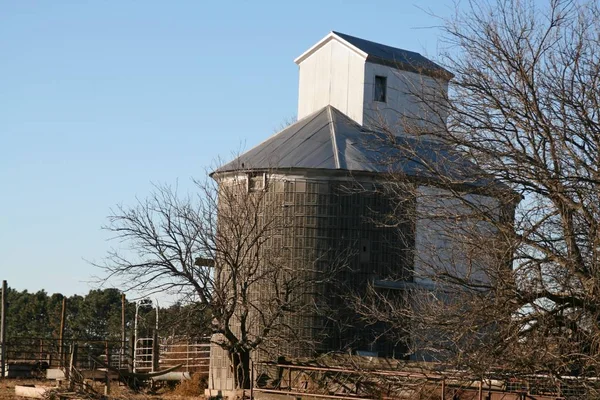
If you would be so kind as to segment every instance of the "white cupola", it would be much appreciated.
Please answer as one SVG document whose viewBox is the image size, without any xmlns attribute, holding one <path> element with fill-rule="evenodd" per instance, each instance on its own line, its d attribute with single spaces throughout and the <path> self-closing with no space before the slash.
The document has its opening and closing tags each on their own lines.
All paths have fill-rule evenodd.
<svg viewBox="0 0 600 400">
<path fill-rule="evenodd" d="M 403 118 L 410 118 L 423 124 L 445 122 L 446 117 L 441 106 L 431 110 L 432 102 L 425 106 L 415 93 L 427 93 L 434 102 L 443 101 L 447 92 L 448 82 L 453 75 L 437 64 L 417 53 L 384 45 L 336 32 L 332 32 L 294 60 L 299 67 L 299 87 L 298 120 L 329 105 L 336 108 L 360 125 L 373 128 L 385 126 L 401 130 Z"/>
</svg>

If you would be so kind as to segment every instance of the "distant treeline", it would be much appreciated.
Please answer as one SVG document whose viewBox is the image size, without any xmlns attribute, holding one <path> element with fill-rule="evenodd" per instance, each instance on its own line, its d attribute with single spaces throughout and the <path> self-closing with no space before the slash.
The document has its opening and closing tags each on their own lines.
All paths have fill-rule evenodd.
<svg viewBox="0 0 600 400">
<path fill-rule="evenodd" d="M 122 293 L 117 289 L 105 289 L 101 290 L 91 290 L 86 296 L 74 295 L 66 298 L 65 338 L 88 340 L 120 340 L 121 332 Z M 9 288 L 7 292 L 8 307 L 7 312 L 7 339 L 20 337 L 59 338 L 63 295 L 57 293 L 50 295 L 43 290 L 31 294 L 27 290 L 19 291 Z M 159 310 L 159 336 L 186 335 L 194 338 L 206 335 L 209 321 L 205 313 L 193 304 L 185 305 L 176 304 Z M 155 325 L 156 312 L 152 305 L 139 306 L 138 331 L 140 337 L 151 335 Z M 128 338 L 134 326 L 136 302 L 126 301 L 126 333 Z"/>
</svg>

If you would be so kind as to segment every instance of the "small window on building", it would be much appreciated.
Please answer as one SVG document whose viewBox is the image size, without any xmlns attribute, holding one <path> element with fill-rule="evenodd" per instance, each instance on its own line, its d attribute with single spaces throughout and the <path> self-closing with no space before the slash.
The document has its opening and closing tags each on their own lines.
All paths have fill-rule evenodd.
<svg viewBox="0 0 600 400">
<path fill-rule="evenodd" d="M 374 100 L 374 101 L 381 102 L 386 102 L 386 100 L 387 78 L 383 76 L 375 76 Z"/>
<path fill-rule="evenodd" d="M 266 174 L 264 173 L 249 173 L 248 176 L 248 182 L 247 180 L 248 187 L 248 191 L 250 192 L 254 192 L 264 190 L 266 186 Z"/>
</svg>

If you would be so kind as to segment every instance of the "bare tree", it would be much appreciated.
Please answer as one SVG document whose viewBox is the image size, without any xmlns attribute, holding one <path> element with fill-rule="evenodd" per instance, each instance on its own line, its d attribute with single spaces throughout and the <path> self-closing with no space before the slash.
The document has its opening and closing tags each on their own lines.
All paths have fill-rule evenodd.
<svg viewBox="0 0 600 400">
<path fill-rule="evenodd" d="M 448 92 L 411 92 L 429 116 L 411 115 L 403 118 L 403 137 L 389 128 L 377 136 L 382 143 L 400 150 L 415 163 L 432 190 L 422 190 L 423 182 L 396 173 L 390 160 L 390 186 L 401 196 L 415 196 L 417 233 L 414 286 L 408 289 L 411 307 L 392 301 L 374 290 L 361 310 L 367 319 L 387 321 L 413 339 L 414 348 L 479 375 L 502 369 L 511 375 L 541 373 L 557 378 L 567 375 L 597 376 L 600 364 L 600 10 L 597 2 L 552 0 L 543 6 L 534 1 L 503 0 L 494 2 L 472 0 L 444 25 L 446 44 L 445 66 L 455 74 Z M 448 123 L 431 124 L 433 114 Z M 426 157 L 419 146 L 430 146 Z"/>
<path fill-rule="evenodd" d="M 192 196 L 180 196 L 174 188 L 159 185 L 151 196 L 132 207 L 118 207 L 109 218 L 110 222 L 106 228 L 125 245 L 120 251 L 113 251 L 102 266 L 110 279 L 119 279 L 128 289 L 147 293 L 166 291 L 185 296 L 207 311 L 212 321 L 213 342 L 225 350 L 233 366 L 234 381 L 237 388 L 248 388 L 250 384 L 250 357 L 254 350 L 268 351 L 285 342 L 308 346 L 300 341 L 311 339 L 299 336 L 297 327 L 291 322 L 293 317 L 312 315 L 318 312 L 316 301 L 307 301 L 306 293 L 311 293 L 319 283 L 327 281 L 336 265 L 335 259 L 326 265 L 332 268 L 315 268 L 316 261 L 300 265 L 290 263 L 290 248 L 273 240 L 284 230 L 292 231 L 294 222 L 283 217 L 282 205 L 273 194 L 272 188 L 278 184 L 272 179 L 267 187 L 264 173 L 254 175 L 241 170 L 220 174 L 204 182 L 195 181 L 196 194 Z"/>
</svg>

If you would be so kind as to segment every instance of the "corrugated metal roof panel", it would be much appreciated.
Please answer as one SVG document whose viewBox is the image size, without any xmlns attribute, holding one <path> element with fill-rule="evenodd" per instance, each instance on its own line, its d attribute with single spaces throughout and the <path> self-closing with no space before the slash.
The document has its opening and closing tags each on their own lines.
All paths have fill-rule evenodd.
<svg viewBox="0 0 600 400">
<path fill-rule="evenodd" d="M 380 132 L 367 130 L 333 107 L 328 106 L 288 127 L 242 155 L 235 160 L 217 169 L 215 173 L 240 170 L 265 169 L 270 170 L 298 168 L 305 169 L 323 169 L 378 173 L 399 173 L 413 177 L 438 179 L 442 177 L 464 185 L 481 186 L 492 183 L 475 165 L 457 154 L 448 146 L 441 142 L 408 136 L 390 136 Z"/>
<path fill-rule="evenodd" d="M 331 122 L 328 116 L 328 108 L 323 108 L 288 127 L 242 155 L 233 161 L 219 168 L 214 172 L 220 172 L 241 169 L 303 168 L 320 168 L 335 169 L 335 164 L 332 160 L 333 152 L 330 129 Z"/>
<path fill-rule="evenodd" d="M 419 72 L 429 72 L 437 73 L 448 79 L 452 77 L 451 73 L 439 65 L 418 53 L 377 43 L 342 33 L 333 31 L 333 33 L 364 52 L 368 54 L 368 59 L 374 62 L 382 62 L 404 69 L 413 70 Z"/>
</svg>

